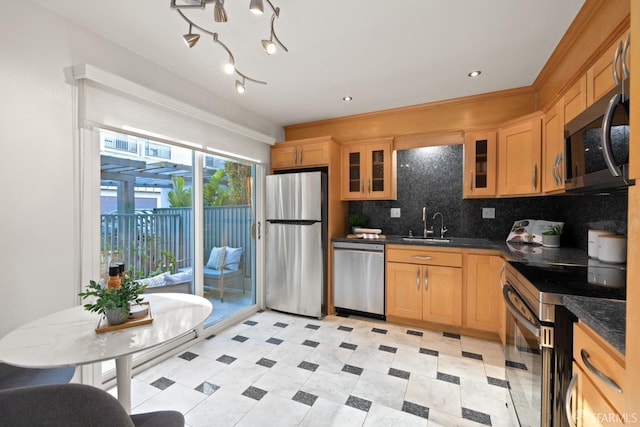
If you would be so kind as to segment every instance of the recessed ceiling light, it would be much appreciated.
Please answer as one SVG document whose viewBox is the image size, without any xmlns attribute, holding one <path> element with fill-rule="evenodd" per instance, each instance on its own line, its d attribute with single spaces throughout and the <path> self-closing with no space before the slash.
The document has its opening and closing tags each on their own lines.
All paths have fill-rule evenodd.
<svg viewBox="0 0 640 427">
<path fill-rule="evenodd" d="M 350 96 L 346 96 L 342 98 L 343 100 L 343 101 L 347 102 L 352 101 L 353 98 Z"/>
<path fill-rule="evenodd" d="M 468 72 L 468 76 L 474 78 L 474 77 L 478 77 L 482 72 L 481 70 L 476 70 L 469 73 Z"/>
</svg>

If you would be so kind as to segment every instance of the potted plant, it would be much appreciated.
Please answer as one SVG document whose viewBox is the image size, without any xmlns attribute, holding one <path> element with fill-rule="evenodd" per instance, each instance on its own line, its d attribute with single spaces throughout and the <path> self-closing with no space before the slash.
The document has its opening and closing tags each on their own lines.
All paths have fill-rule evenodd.
<svg viewBox="0 0 640 427">
<path fill-rule="evenodd" d="M 96 297 L 95 303 L 88 303 L 83 305 L 84 309 L 93 312 L 105 315 L 110 325 L 115 325 L 123 323 L 128 319 L 131 304 L 142 302 L 143 298 L 140 296 L 148 286 L 135 281 L 126 276 L 121 281 L 120 287 L 114 288 L 103 287 L 92 279 L 86 291 L 77 294 L 84 299 L 91 297 Z"/>
<path fill-rule="evenodd" d="M 550 247 L 555 248 L 560 247 L 560 237 L 563 231 L 563 225 L 559 224 L 554 224 L 549 226 L 549 229 L 543 232 L 542 233 L 542 243 L 544 247 Z"/>
<path fill-rule="evenodd" d="M 365 215 L 361 214 L 350 214 L 348 218 L 348 220 L 352 230 L 352 233 L 355 234 L 355 228 L 365 226 L 367 223 L 368 219 Z"/>
</svg>

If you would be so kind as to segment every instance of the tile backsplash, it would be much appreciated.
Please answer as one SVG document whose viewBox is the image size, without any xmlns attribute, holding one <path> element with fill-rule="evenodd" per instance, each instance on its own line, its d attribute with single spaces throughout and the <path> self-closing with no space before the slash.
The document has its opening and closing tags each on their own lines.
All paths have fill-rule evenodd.
<svg viewBox="0 0 640 427">
<path fill-rule="evenodd" d="M 626 234 L 627 214 L 627 193 L 607 195 L 571 195 L 493 199 L 462 199 L 463 145 L 452 145 L 397 151 L 397 164 L 398 196 L 396 201 L 366 201 L 349 203 L 349 213 L 361 213 L 369 218 L 368 226 L 382 229 L 385 235 L 407 235 L 410 230 L 418 236 L 423 232 L 422 207 L 427 208 L 427 227 L 440 230 L 440 217 L 433 219 L 435 212 L 442 212 L 445 227 L 449 230 L 445 236 L 456 237 L 486 238 L 504 241 L 515 221 L 522 219 L 545 219 L 565 222 L 565 230 L 562 236 L 562 245 L 587 250 L 587 228 L 604 228 L 616 230 L 619 234 Z M 495 219 L 482 219 L 482 208 L 495 208 Z M 390 218 L 390 208 L 401 208 L 401 218 Z"/>
</svg>

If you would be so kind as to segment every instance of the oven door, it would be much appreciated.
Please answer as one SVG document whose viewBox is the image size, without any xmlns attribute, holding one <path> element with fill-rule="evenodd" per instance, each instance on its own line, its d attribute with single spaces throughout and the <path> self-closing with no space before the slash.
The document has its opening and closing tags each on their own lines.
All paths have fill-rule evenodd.
<svg viewBox="0 0 640 427">
<path fill-rule="evenodd" d="M 550 426 L 553 396 L 552 381 L 552 372 L 553 348 L 541 345 L 549 341 L 547 336 L 552 333 L 552 329 L 542 325 L 508 280 L 503 287 L 503 294 L 507 308 L 506 339 L 505 354 L 506 378 L 510 387 L 510 392 L 516 414 L 521 425 L 534 426 Z"/>
</svg>

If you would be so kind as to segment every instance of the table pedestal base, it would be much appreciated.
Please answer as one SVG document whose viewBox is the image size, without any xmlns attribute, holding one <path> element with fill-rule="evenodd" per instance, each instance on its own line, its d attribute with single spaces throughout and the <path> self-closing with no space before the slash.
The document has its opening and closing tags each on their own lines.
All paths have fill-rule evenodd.
<svg viewBox="0 0 640 427">
<path fill-rule="evenodd" d="M 132 362 L 132 354 L 122 356 L 115 359 L 116 366 L 117 394 L 118 400 L 124 408 L 128 414 L 131 414 L 131 384 Z"/>
</svg>

